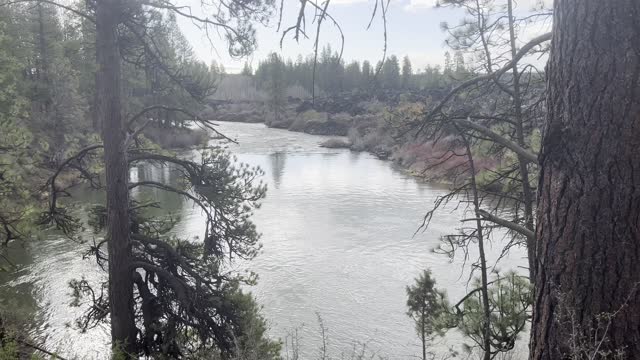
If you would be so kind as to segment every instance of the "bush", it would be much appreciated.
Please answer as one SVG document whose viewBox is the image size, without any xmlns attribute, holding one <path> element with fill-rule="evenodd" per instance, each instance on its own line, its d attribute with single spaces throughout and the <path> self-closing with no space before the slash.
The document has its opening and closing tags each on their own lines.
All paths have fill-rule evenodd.
<svg viewBox="0 0 640 360">
<path fill-rule="evenodd" d="M 341 126 L 347 127 L 351 127 L 351 126 L 354 121 L 355 117 L 347 113 L 339 113 L 331 116 L 330 119 L 331 120 L 337 124 Z"/>
<path fill-rule="evenodd" d="M 459 174 L 468 169 L 467 158 L 463 156 L 457 156 L 452 153 L 452 150 L 459 154 L 464 154 L 464 149 L 453 146 L 454 137 L 446 137 L 436 142 L 431 141 L 423 142 L 413 142 L 407 143 L 400 147 L 395 151 L 392 159 L 415 174 L 426 177 L 430 180 L 435 181 L 455 182 Z M 493 168 L 493 160 L 479 157 L 475 157 L 476 168 L 480 171 Z"/>
<path fill-rule="evenodd" d="M 307 129 L 309 129 L 312 124 L 317 124 L 326 123 L 328 119 L 328 114 L 324 113 L 320 113 L 313 110 L 308 110 L 298 115 L 289 128 L 291 131 L 308 132 Z"/>
<path fill-rule="evenodd" d="M 339 138 L 332 138 L 320 143 L 321 148 L 322 147 L 329 148 L 349 148 L 351 147 L 351 143 L 347 140 Z"/>
<path fill-rule="evenodd" d="M 277 119 L 272 112 L 266 114 L 264 121 L 266 125 L 269 127 L 281 129 L 288 129 L 292 124 L 292 120 L 287 112 L 282 112 Z"/>
<path fill-rule="evenodd" d="M 351 128 L 348 133 L 349 140 L 352 144 L 351 148 L 357 151 L 368 151 L 373 153 L 380 158 L 386 159 L 391 153 L 393 148 L 394 140 L 390 135 L 383 130 L 376 128 L 371 129 L 365 128 Z"/>
</svg>

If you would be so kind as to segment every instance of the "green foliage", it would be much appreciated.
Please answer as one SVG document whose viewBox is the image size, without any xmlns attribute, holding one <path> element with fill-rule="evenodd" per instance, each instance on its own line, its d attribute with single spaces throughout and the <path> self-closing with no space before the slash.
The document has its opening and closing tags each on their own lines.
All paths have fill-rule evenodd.
<svg viewBox="0 0 640 360">
<path fill-rule="evenodd" d="M 14 56 L 11 50 L 15 45 L 15 39 L 11 37 L 8 31 L 9 24 L 8 20 L 0 16 L 0 121 L 8 121 L 25 115 L 26 100 L 20 92 L 19 85 L 19 76 L 21 68 L 19 57 Z M 3 138 L 2 144 L 8 144 L 7 139 Z"/>
<path fill-rule="evenodd" d="M 237 310 L 239 314 L 238 329 L 241 329 L 236 336 L 235 345 L 235 356 L 241 359 L 250 359 L 261 360 L 280 359 L 281 343 L 270 339 L 267 333 L 268 329 L 267 322 L 261 313 L 262 307 L 258 305 L 252 294 L 243 292 L 237 285 L 236 288 L 232 288 L 229 294 L 229 300 Z"/>
<path fill-rule="evenodd" d="M 267 336 L 267 325 L 253 296 L 243 291 L 242 286 L 256 284 L 256 274 L 232 271 L 235 259 L 251 260 L 260 250 L 259 235 L 250 217 L 265 194 L 266 188 L 258 179 L 262 173 L 260 169 L 236 163 L 235 158 L 219 148 L 202 152 L 202 157 L 196 161 L 182 160 L 165 155 L 148 154 L 150 159 L 180 171 L 184 176 L 179 184 L 146 183 L 146 185 L 183 196 L 206 214 L 206 230 L 201 239 L 185 239 L 172 235 L 173 228 L 181 220 L 171 215 L 158 216 L 155 211 L 163 206 L 161 202 L 132 201 L 130 205 L 132 249 L 135 266 L 134 281 L 138 297 L 134 307 L 136 316 L 145 320 L 137 325 L 141 336 L 137 347 L 142 354 L 161 359 L 178 357 L 185 352 L 194 352 L 198 358 L 278 359 L 280 344 Z M 94 285 L 83 279 L 70 282 L 76 307 L 89 305 L 86 315 L 78 319 L 77 325 L 82 329 L 94 327 L 106 320 L 107 313 L 99 310 L 108 307 L 108 283 Z M 106 207 L 99 204 L 90 211 L 89 223 L 99 237 L 107 221 Z M 107 264 L 107 256 L 104 251 L 105 240 L 93 245 L 90 251 L 104 269 Z"/>
<path fill-rule="evenodd" d="M 32 67 L 21 71 L 28 73 L 25 83 L 30 104 L 31 131 L 49 144 L 41 151 L 52 167 L 86 144 L 81 144 L 81 139 L 89 133 L 90 125 L 88 121 L 88 101 L 81 93 L 79 69 L 75 68 L 79 55 L 71 51 L 78 46 L 78 41 L 70 36 L 78 36 L 78 34 L 65 33 L 55 5 L 37 2 L 32 6 L 27 6 L 21 9 L 25 14 L 24 22 L 17 25 L 28 29 L 25 35 L 28 46 L 24 49 L 24 62 Z"/>
<path fill-rule="evenodd" d="M 443 310 L 441 305 L 444 295 L 436 289 L 436 281 L 432 277 L 430 270 L 424 270 L 415 281 L 414 285 L 407 286 L 406 290 L 408 299 L 407 304 L 408 310 L 406 314 L 414 320 L 417 334 L 420 336 L 424 335 L 429 336 L 436 330 L 433 325 L 435 320 L 439 318 Z"/>
<path fill-rule="evenodd" d="M 4 243 L 13 240 L 28 238 L 36 229 L 38 214 L 45 204 L 41 200 L 42 190 L 51 168 L 90 141 L 96 138 L 90 134 L 86 115 L 87 109 L 85 98 L 80 95 L 79 74 L 72 60 L 78 55 L 66 50 L 68 43 L 77 41 L 65 36 L 56 8 L 41 2 L 37 4 L 4 6 L 0 19 L 0 129 L 0 229 L 0 240 Z"/>
<path fill-rule="evenodd" d="M 39 360 L 45 358 L 39 355 L 43 353 L 34 351 L 37 347 L 31 345 L 36 342 L 23 330 L 26 324 L 16 321 L 16 319 L 12 317 L 13 314 L 3 313 L 0 317 L 0 360 L 9 360 L 24 359 Z M 51 358 L 55 358 L 53 355 Z"/>
<path fill-rule="evenodd" d="M 122 71 L 126 75 L 123 76 L 124 88 L 127 95 L 123 100 L 126 113 L 133 115 L 145 108 L 156 105 L 161 105 L 175 109 L 187 109 L 191 113 L 196 113 L 204 108 L 203 101 L 215 91 L 223 73 L 223 69 L 213 62 L 210 66 L 197 59 L 191 46 L 180 30 L 175 16 L 168 15 L 156 10 L 150 9 L 144 16 L 146 21 L 137 32 L 146 32 L 148 39 L 144 40 L 154 44 L 153 51 L 145 51 L 136 46 L 125 47 L 126 56 L 135 58 L 136 62 L 124 62 Z M 186 127 L 189 120 L 194 120 L 192 115 L 178 111 L 170 111 L 166 109 L 159 109 L 147 113 L 137 123 L 143 123 L 145 119 L 151 121 L 150 127 L 169 129 Z"/>
<path fill-rule="evenodd" d="M 440 321 L 445 313 L 444 307 L 446 296 L 436 288 L 436 281 L 432 277 L 430 270 L 424 270 L 415 280 L 415 284 L 406 287 L 407 297 L 407 305 L 408 309 L 407 314 L 415 322 L 415 330 L 422 343 L 423 355 L 423 360 L 426 360 L 427 352 L 427 345 L 432 339 L 434 334 L 441 333 Z"/>
<path fill-rule="evenodd" d="M 16 341 L 12 340 L 10 341 L 4 342 L 0 348 L 0 360 L 14 360 L 19 358 L 18 345 Z"/>
<path fill-rule="evenodd" d="M 116 343 L 116 344 L 112 346 L 112 349 L 111 360 L 127 360 L 131 358 L 127 355 L 127 354 L 122 343 Z"/>
<path fill-rule="evenodd" d="M 516 341 L 525 329 L 531 317 L 532 289 L 528 279 L 514 273 L 509 273 L 491 282 L 488 290 L 491 313 L 490 324 L 490 335 L 492 346 L 492 352 L 496 353 L 509 351 L 513 349 Z M 473 344 L 465 344 L 469 349 L 475 346 L 482 347 L 485 322 L 481 292 L 476 290 L 462 302 L 461 307 L 456 309 L 457 326 L 468 338 L 472 340 Z M 479 289 L 480 285 L 477 280 L 475 284 Z"/>
<path fill-rule="evenodd" d="M 15 37 L 10 36 L 13 27 L 12 10 L 4 15 L 0 15 L 0 187 L 0 242 L 5 244 L 10 241 L 23 238 L 31 231 L 35 214 L 34 205 L 35 192 L 34 178 L 38 179 L 38 170 L 33 159 L 36 155 L 31 148 L 34 138 L 32 133 L 28 127 L 27 112 L 28 102 L 19 78 L 22 66 L 21 59 L 15 56 L 13 51 L 17 46 Z"/>
</svg>

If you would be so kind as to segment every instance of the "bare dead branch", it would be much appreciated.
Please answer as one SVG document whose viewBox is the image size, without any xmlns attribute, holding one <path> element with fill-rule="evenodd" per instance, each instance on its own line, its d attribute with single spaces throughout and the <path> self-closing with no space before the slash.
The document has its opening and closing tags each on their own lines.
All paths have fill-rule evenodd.
<svg viewBox="0 0 640 360">
<path fill-rule="evenodd" d="M 427 120 L 432 118 L 456 95 L 461 91 L 470 87 L 478 83 L 500 77 L 508 71 L 512 69 L 514 63 L 516 63 L 531 50 L 542 43 L 551 40 L 551 33 L 546 33 L 533 39 L 522 47 L 510 61 L 501 68 L 495 72 L 479 76 L 468 80 L 462 83 L 453 89 L 421 120 L 422 124 L 416 134 L 420 134 L 426 125 Z"/>
<path fill-rule="evenodd" d="M 452 121 L 462 127 L 480 132 L 490 138 L 494 141 L 502 145 L 516 153 L 531 163 L 538 164 L 538 159 L 536 155 L 525 149 L 516 143 L 510 140 L 505 137 L 500 135 L 488 128 L 481 125 L 468 120 L 457 119 Z"/>
<path fill-rule="evenodd" d="M 479 210 L 478 213 L 483 219 L 487 220 L 496 224 L 514 231 L 530 239 L 535 239 L 535 233 L 531 230 L 523 226 L 513 222 L 503 219 L 484 210 Z"/>
</svg>

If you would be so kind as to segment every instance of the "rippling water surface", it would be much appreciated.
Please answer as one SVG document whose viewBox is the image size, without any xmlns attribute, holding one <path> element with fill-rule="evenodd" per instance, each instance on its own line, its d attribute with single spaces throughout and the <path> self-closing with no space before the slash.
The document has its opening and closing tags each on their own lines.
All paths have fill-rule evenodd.
<svg viewBox="0 0 640 360">
<path fill-rule="evenodd" d="M 259 274 L 259 284 L 252 289 L 264 307 L 264 313 L 270 324 L 272 337 L 284 338 L 297 327 L 304 360 L 316 357 L 320 342 L 317 314 L 321 316 L 328 331 L 330 353 L 334 356 L 349 354 L 355 344 L 365 344 L 368 350 L 393 359 L 411 359 L 421 351 L 413 326 L 406 314 L 405 288 L 422 269 L 431 268 L 439 286 L 445 289 L 453 300 L 462 296 L 468 288 L 468 273 L 461 272 L 463 257 L 453 259 L 431 252 L 438 244 L 440 235 L 455 232 L 462 209 L 436 213 L 428 230 L 416 233 L 424 215 L 437 197 L 446 191 L 443 187 L 422 183 L 369 154 L 322 148 L 317 145 L 326 138 L 268 128 L 260 124 L 220 123 L 220 130 L 240 142 L 228 147 L 243 162 L 261 167 L 265 172 L 264 182 L 268 184 L 268 195 L 253 219 L 262 235 L 263 251 L 255 260 L 245 266 Z M 3 275 L 2 304 L 4 309 L 12 309 L 18 316 L 35 318 L 40 333 L 48 334 L 44 340 L 48 347 L 84 358 L 103 358 L 108 345 L 106 329 L 96 329 L 80 335 L 71 325 L 81 309 L 69 308 L 68 280 L 84 276 L 95 281 L 102 276 L 92 261 L 81 259 L 87 244 L 77 244 L 52 234 L 27 248 L 14 247 L 10 252 L 18 261 L 19 271 Z M 136 196 L 158 197 L 184 220 L 176 230 L 178 234 L 196 236 L 202 233 L 203 222 L 200 213 L 178 198 L 151 191 Z M 132 177 L 169 181 L 175 180 L 176 175 L 168 169 L 148 167 L 132 170 Z M 505 270 L 525 264 L 523 251 L 517 249 L 500 262 L 500 269 Z M 441 351 L 459 338 L 453 335 L 434 346 Z M 81 192 L 77 195 L 84 201 L 99 202 L 99 196 Z M 500 248 L 500 240 L 490 248 L 492 259 L 496 258 Z M 84 237 L 91 242 L 91 234 Z"/>
</svg>

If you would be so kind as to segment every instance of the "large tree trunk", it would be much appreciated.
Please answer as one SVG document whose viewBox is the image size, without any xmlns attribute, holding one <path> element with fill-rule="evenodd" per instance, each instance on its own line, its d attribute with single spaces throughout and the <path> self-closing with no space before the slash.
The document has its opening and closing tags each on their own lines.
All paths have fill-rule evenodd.
<svg viewBox="0 0 640 360">
<path fill-rule="evenodd" d="M 121 14 L 121 2 L 117 0 L 98 0 L 96 12 L 96 43 L 98 70 L 97 80 L 98 106 L 98 117 L 103 126 L 103 135 L 105 159 L 107 207 L 107 229 L 109 260 L 109 291 L 112 346 L 131 354 L 135 353 L 136 330 L 133 313 L 133 283 L 131 266 L 130 232 L 129 226 L 128 169 L 125 147 L 125 131 L 121 111 L 120 59 L 117 30 Z"/>
<path fill-rule="evenodd" d="M 542 154 L 537 226 L 536 293 L 530 347 L 532 359 L 566 359 L 573 353 L 578 358 L 602 358 L 593 355 L 596 350 L 624 351 L 626 359 L 640 358 L 640 303 L 637 289 L 640 278 L 640 86 L 640 0 L 555 0 L 553 37 L 548 72 L 548 116 Z"/>
</svg>

